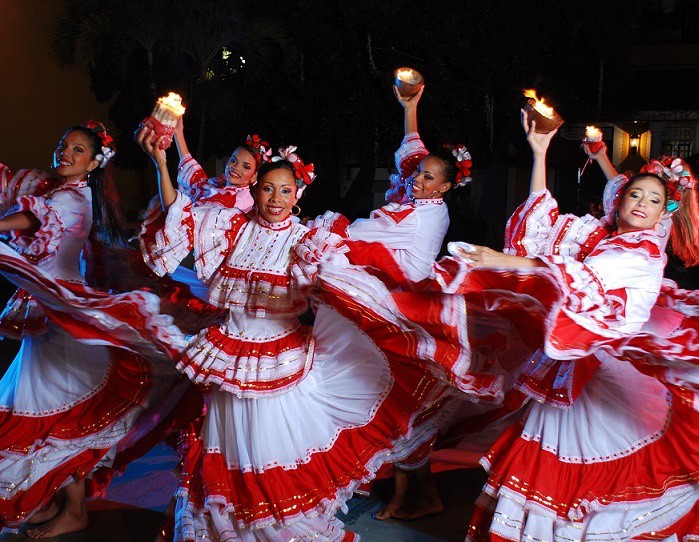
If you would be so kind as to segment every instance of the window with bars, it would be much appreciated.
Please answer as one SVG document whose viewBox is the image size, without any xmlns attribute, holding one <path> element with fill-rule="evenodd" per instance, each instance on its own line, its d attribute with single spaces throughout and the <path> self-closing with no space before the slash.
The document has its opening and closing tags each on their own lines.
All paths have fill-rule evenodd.
<svg viewBox="0 0 699 542">
<path fill-rule="evenodd" d="M 692 125 L 667 125 L 662 144 L 662 154 L 666 155 L 675 156 L 686 158 L 694 153 L 695 127 Z"/>
</svg>

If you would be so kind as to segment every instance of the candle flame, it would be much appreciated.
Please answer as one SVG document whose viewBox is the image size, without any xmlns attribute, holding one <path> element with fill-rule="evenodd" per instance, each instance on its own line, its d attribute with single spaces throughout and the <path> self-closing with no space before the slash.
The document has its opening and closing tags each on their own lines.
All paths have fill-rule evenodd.
<svg viewBox="0 0 699 542">
<path fill-rule="evenodd" d="M 175 115 L 180 116 L 184 115 L 186 108 L 182 104 L 182 99 L 180 95 L 173 92 L 169 92 L 168 96 L 160 97 L 158 100 L 158 104 L 163 107 L 171 110 Z"/>
<path fill-rule="evenodd" d="M 589 141 L 593 142 L 597 142 L 602 141 L 602 137 L 603 135 L 601 131 L 597 127 L 593 126 L 586 126 L 585 138 Z"/>
<path fill-rule="evenodd" d="M 398 68 L 395 73 L 396 78 L 406 83 L 413 84 L 419 84 L 420 80 L 420 74 L 415 70 L 411 68 Z"/>
<path fill-rule="evenodd" d="M 533 108 L 540 114 L 545 117 L 552 119 L 555 117 L 555 113 L 552 107 L 546 105 L 543 97 L 539 99 L 536 94 L 535 89 L 524 89 L 523 92 L 525 97 L 530 98 L 534 100 Z"/>
</svg>

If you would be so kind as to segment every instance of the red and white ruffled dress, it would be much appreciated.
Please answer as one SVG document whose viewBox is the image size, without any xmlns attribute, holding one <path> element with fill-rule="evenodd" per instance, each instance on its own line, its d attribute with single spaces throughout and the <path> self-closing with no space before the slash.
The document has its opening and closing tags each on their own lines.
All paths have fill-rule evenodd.
<svg viewBox="0 0 699 542">
<path fill-rule="evenodd" d="M 297 318 L 308 309 L 308 289 L 321 259 L 338 259 L 346 264 L 340 237 L 326 232 L 310 233 L 307 227 L 288 220 L 271 224 L 251 213 L 245 214 L 239 210 L 193 207 L 181 192 L 165 217 L 154 207 L 142 230 L 141 241 L 146 261 L 159 273 L 171 272 L 193 247 L 199 277 L 209 289 L 211 303 L 230 311 L 225 324 L 207 329 L 189 341 L 177 366 L 194 381 L 211 387 L 211 400 L 199 441 L 190 448 L 178 493 L 175 540 L 341 541 L 358 539 L 334 515 L 360 484 L 370 479 L 382 464 L 403 458 L 430 436 L 428 428 L 412 430 L 420 406 L 439 392 L 438 382 L 419 364 L 413 362 L 418 344 L 411 344 L 413 359 L 406 355 L 399 370 L 368 337 L 326 305 L 317 306 L 314 329 L 302 325 Z"/>
<path fill-rule="evenodd" d="M 207 205 L 217 207 L 232 208 L 236 207 L 247 213 L 255 204 L 248 186 L 237 186 L 229 185 L 224 175 L 208 178 L 202 166 L 188 153 L 180 160 L 177 177 L 178 189 L 185 193 L 196 205 Z"/>
<path fill-rule="evenodd" d="M 477 506 L 469 533 L 469 540 L 627 540 L 664 539 L 676 534 L 679 540 L 695 540 L 699 534 L 699 369 L 699 293 L 682 291 L 662 278 L 664 240 L 651 230 L 611 235 L 611 214 L 602 220 L 559 215 L 555 201 L 547 191 L 533 194 L 515 213 L 508 226 L 508 250 L 514 254 L 540 258 L 547 267 L 521 270 L 473 268 L 463 259 L 448 257 L 436 263 L 429 277 L 414 283 L 399 266 L 366 267 L 338 265 L 330 260 L 322 262 L 316 275 L 313 296 L 352 321 L 391 358 L 398 358 L 415 343 L 433 371 L 476 402 L 502 402 L 502 406 L 478 422 L 488 423 L 529 403 L 524 420 L 508 428 L 482 461 L 491 475 Z M 607 186 L 610 213 L 625 178 L 620 176 Z M 512 375 L 521 375 L 512 391 Z"/>
<path fill-rule="evenodd" d="M 481 461 L 490 475 L 473 516 L 467 540 L 546 540 L 564 542 L 575 540 L 613 541 L 629 540 L 695 540 L 699 535 L 699 417 L 697 413 L 697 296 L 662 283 L 665 241 L 656 231 L 646 230 L 610 235 L 610 214 L 601 221 L 588 216 L 582 218 L 559 214 L 557 204 L 548 191 L 533 193 L 508 222 L 507 246 L 510 253 L 539 258 L 548 268 L 543 271 L 556 295 L 541 321 L 545 347 L 533 353 L 516 384 L 519 400 L 532 399 L 523 420 L 507 429 Z M 525 284 L 540 272 L 508 279 L 513 290 L 546 300 L 542 287 Z M 607 186 L 607 201 L 626 180 L 622 175 Z M 484 289 L 496 286 L 496 276 Z"/>
<path fill-rule="evenodd" d="M 95 471 L 98 466 L 122 467 L 128 459 L 144 452 L 172 429 L 197 415 L 201 400 L 169 364 L 161 363 L 168 348 L 176 348 L 180 331 L 172 326 L 170 318 L 157 315 L 158 298 L 140 292 L 117 297 L 89 290 L 80 271 L 80 255 L 92 225 L 91 192 L 85 181 L 68 182 L 41 196 L 28 194 L 34 189 L 16 176 L 7 186 L 24 184 L 13 211 L 33 213 L 40 225 L 33 231 L 13 232 L 11 243 L 21 254 L 0 243 L 0 273 L 21 288 L 24 293 L 13 298 L 2 316 L 2 329 L 15 338 L 25 334 L 20 350 L 0 382 L 0 524 L 11 528 L 51 501 L 55 491 L 77 478 L 89 477 L 88 492 L 99 493 L 112 475 L 108 469 Z M 159 345 L 141 338 L 147 335 L 160 341 Z M 194 415 L 187 417 L 187 408 L 194 408 Z M 38 172 L 24 179 L 43 177 Z M 183 411 L 173 412 L 175 405 Z"/>
<path fill-rule="evenodd" d="M 307 224 L 311 228 L 317 228 L 340 235 L 345 241 L 348 251 L 345 255 L 352 265 L 362 266 L 378 274 L 386 267 L 399 269 L 410 280 L 418 282 L 428 276 L 440 251 L 449 223 L 449 216 L 447 207 L 442 198 L 410 200 L 406 197 L 405 184 L 421 161 L 428 153 L 418 134 L 414 132 L 406 135 L 400 147 L 395 154 L 395 162 L 399 172 L 391 177 L 392 187 L 387 193 L 388 204 L 372 211 L 369 218 L 356 220 L 350 224 L 346 218 L 338 213 L 328 212 Z M 432 441 L 425 441 L 424 446 L 404 461 L 398 462 L 398 466 L 404 469 L 415 469 L 425 464 L 429 457 Z M 446 401 L 446 396 L 439 402 L 440 408 L 444 408 Z M 426 409 L 433 409 L 435 405 L 425 405 Z M 449 389 L 446 385 L 443 392 L 448 393 Z"/>
</svg>

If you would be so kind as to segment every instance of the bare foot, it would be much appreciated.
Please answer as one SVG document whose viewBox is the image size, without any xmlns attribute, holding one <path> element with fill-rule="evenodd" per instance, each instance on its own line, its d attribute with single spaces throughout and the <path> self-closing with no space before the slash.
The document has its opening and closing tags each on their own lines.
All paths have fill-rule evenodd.
<svg viewBox="0 0 699 542">
<path fill-rule="evenodd" d="M 44 508 L 39 510 L 27 519 L 26 523 L 31 524 L 38 524 L 43 523 L 50 520 L 56 516 L 59 512 L 59 508 L 55 500 L 52 500 L 49 505 Z"/>
<path fill-rule="evenodd" d="M 399 509 L 392 513 L 392 517 L 402 520 L 411 520 L 442 512 L 444 510 L 444 506 L 437 492 L 429 495 L 421 495 L 417 498 L 413 500 L 407 505 Z"/>
<path fill-rule="evenodd" d="M 388 505 L 372 515 L 372 518 L 378 520 L 382 521 L 396 516 L 393 515 L 399 511 L 402 508 L 403 504 L 402 502 L 398 502 L 394 497 L 388 504 Z"/>
<path fill-rule="evenodd" d="M 376 513 L 372 514 L 372 518 L 378 520 L 385 520 L 395 516 L 396 512 L 407 504 L 408 491 L 409 485 L 409 476 L 407 471 L 394 467 L 394 494 L 392 498 L 386 506 Z"/>
<path fill-rule="evenodd" d="M 404 483 L 397 475 L 395 478 L 397 493 L 389 505 L 395 502 L 399 504 L 385 517 L 391 517 L 402 520 L 410 520 L 441 512 L 445 509 L 439 495 L 428 463 L 406 474 L 407 482 L 407 487 L 402 487 Z M 395 470 L 396 475 L 404 471 Z"/>
<path fill-rule="evenodd" d="M 82 507 L 81 513 L 75 514 L 70 512 L 65 508 L 55 517 L 51 520 L 37 527 L 27 531 L 27 536 L 33 539 L 37 539 L 54 537 L 59 535 L 83 530 L 87 528 L 89 524 L 89 519 L 86 510 Z"/>
</svg>

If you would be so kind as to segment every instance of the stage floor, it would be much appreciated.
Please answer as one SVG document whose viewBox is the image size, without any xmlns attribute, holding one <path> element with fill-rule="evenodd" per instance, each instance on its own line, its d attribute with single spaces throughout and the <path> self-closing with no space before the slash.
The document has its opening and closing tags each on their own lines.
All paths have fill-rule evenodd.
<svg viewBox="0 0 699 542">
<path fill-rule="evenodd" d="M 148 454 L 128 467 L 125 473 L 113 481 L 104 500 L 89 501 L 90 527 L 84 531 L 44 540 L 66 542 L 152 542 L 162 522 L 162 513 L 178 481 L 172 471 L 175 461 L 168 447 L 158 445 Z M 375 485 L 370 497 L 355 497 L 349 503 L 349 514 L 340 516 L 349 530 L 360 534 L 363 542 L 463 542 L 474 502 L 485 480 L 485 473 L 480 469 L 457 469 L 443 470 L 446 464 L 438 462 L 435 477 L 438 489 L 445 505 L 444 512 L 412 521 L 379 521 L 372 519 L 371 514 L 382 507 L 381 497 L 388 498 L 391 486 L 390 480 L 378 480 Z M 32 540 L 21 534 L 0 535 L 1 542 L 15 542 Z"/>
</svg>

